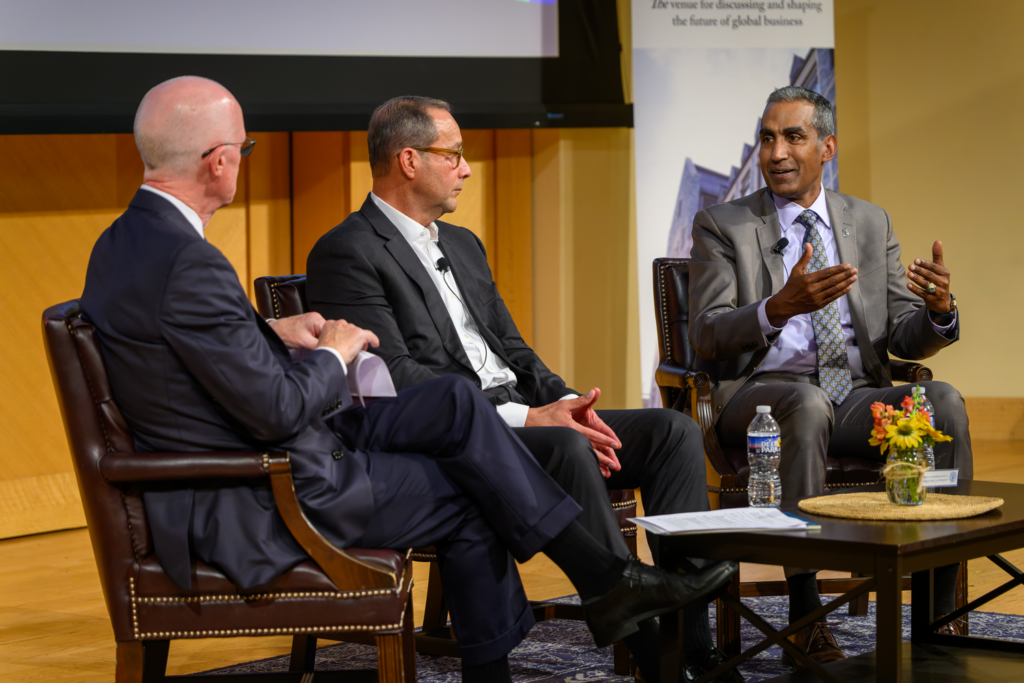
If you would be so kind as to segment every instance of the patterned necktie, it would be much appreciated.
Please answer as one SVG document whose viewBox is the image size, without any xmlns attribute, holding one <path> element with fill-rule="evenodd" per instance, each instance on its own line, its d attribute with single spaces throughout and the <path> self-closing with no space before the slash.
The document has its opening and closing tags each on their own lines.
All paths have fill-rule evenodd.
<svg viewBox="0 0 1024 683">
<path fill-rule="evenodd" d="M 848 358 L 840 320 L 838 299 L 823 308 L 811 313 L 812 322 L 817 351 L 818 372 L 820 387 L 825 390 L 833 404 L 840 405 L 852 390 L 852 382 Z M 803 244 L 812 244 L 813 254 L 806 273 L 810 273 L 829 267 L 825 248 L 816 228 L 818 218 L 816 213 L 810 210 L 804 210 L 795 220 L 806 228 Z"/>
</svg>

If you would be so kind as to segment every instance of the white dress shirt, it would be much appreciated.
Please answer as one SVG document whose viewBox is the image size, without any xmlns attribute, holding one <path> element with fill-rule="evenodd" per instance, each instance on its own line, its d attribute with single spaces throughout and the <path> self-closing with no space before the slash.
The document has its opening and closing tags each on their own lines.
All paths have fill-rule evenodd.
<svg viewBox="0 0 1024 683">
<path fill-rule="evenodd" d="M 514 386 L 518 383 L 515 374 L 484 340 L 469 310 L 462 302 L 462 295 L 451 271 L 443 274 L 437 269 L 436 262 L 445 256 L 439 249 L 437 227 L 434 222 L 425 227 L 388 204 L 372 192 L 370 196 L 381 211 L 395 226 L 410 245 L 433 282 L 444 303 L 469 360 L 480 380 L 482 390 L 502 385 Z M 529 406 L 510 402 L 497 406 L 498 415 L 511 427 L 524 427 Z M 574 393 L 564 398 L 575 398 Z"/>
<path fill-rule="evenodd" d="M 781 328 L 775 328 L 769 323 L 766 312 L 767 299 L 764 299 L 758 310 L 760 326 L 766 337 L 774 333 L 781 333 L 770 348 L 757 372 L 761 373 L 782 371 L 800 374 L 818 374 L 817 353 L 811 314 L 802 314 L 791 317 Z M 794 202 L 773 195 L 779 218 L 782 236 L 790 241 L 783 253 L 784 269 L 787 281 L 790 273 L 803 255 L 803 243 L 806 229 L 795 220 L 806 209 Z M 846 347 L 852 379 L 856 380 L 867 376 L 856 340 L 846 295 L 838 299 L 839 315 Z M 809 209 L 817 215 L 816 228 L 824 247 L 829 267 L 839 265 L 838 249 L 834 232 L 831 228 L 824 187 Z M 942 335 L 956 324 L 956 318 L 947 326 L 939 326 L 929 317 L 934 329 Z"/>
<path fill-rule="evenodd" d="M 141 188 L 157 195 L 165 199 L 173 205 L 186 219 L 205 241 L 204 227 L 201 219 L 197 213 L 178 198 L 170 194 L 147 185 L 142 185 Z M 347 376 L 347 366 L 340 352 L 335 349 L 326 347 L 322 347 L 313 350 L 329 352 L 336 357 Z M 266 321 L 272 324 L 270 320 Z"/>
</svg>

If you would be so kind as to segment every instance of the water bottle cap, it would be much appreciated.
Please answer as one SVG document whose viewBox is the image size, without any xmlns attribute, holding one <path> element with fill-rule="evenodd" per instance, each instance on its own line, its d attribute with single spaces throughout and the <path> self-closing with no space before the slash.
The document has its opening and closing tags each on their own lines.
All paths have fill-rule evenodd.
<svg viewBox="0 0 1024 683">
<path fill-rule="evenodd" d="M 771 409 L 770 406 L 762 405 L 761 406 L 757 406 L 756 412 L 759 414 L 769 414 Z"/>
<path fill-rule="evenodd" d="M 926 388 L 918 386 L 919 391 L 919 395 L 920 393 L 922 395 L 926 393 Z"/>
</svg>

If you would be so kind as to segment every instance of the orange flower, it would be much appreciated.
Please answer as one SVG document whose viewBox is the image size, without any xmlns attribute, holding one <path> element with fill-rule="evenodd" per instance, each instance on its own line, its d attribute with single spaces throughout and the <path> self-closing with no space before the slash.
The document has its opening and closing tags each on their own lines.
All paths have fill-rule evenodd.
<svg viewBox="0 0 1024 683">
<path fill-rule="evenodd" d="M 915 402 L 912 396 L 905 396 L 901 403 L 901 407 L 908 413 L 913 412 L 915 407 Z"/>
</svg>

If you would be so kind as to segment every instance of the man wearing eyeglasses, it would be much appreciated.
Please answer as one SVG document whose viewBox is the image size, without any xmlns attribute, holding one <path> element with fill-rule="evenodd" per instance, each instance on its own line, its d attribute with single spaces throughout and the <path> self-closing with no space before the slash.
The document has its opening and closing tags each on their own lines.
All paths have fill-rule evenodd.
<svg viewBox="0 0 1024 683">
<path fill-rule="evenodd" d="M 379 342 L 372 331 L 312 313 L 280 320 L 271 327 L 256 314 L 228 259 L 202 236 L 213 213 L 233 200 L 241 157 L 252 150 L 238 102 L 225 88 L 204 78 L 183 77 L 157 85 L 144 98 L 136 115 L 135 138 L 146 168 L 144 182 L 127 209 L 99 238 L 91 254 L 81 307 L 98 332 L 113 395 L 131 428 L 138 452 L 247 451 L 282 450 L 290 453 L 296 491 L 311 522 L 338 547 L 385 548 L 435 546 L 467 683 L 511 683 L 507 655 L 534 623 L 515 565 L 542 551 L 591 599 L 583 607 L 596 641 L 613 641 L 636 629 L 635 622 L 703 598 L 735 572 L 735 563 L 722 563 L 686 577 L 615 557 L 574 520 L 580 509 L 542 469 L 467 380 L 450 376 L 353 409 L 346 375 L 356 353 Z M 157 558 L 168 576 L 185 590 L 191 587 L 197 559 L 216 567 L 242 589 L 263 585 L 307 557 L 285 526 L 266 489 L 185 481 L 171 489 L 147 490 L 143 496 Z M 293 360 L 288 348 L 309 351 L 301 360 Z"/>
<path fill-rule="evenodd" d="M 409 388 L 446 375 L 463 376 L 475 384 L 544 468 L 582 508 L 580 524 L 623 559 L 630 555 L 606 491 L 640 487 L 647 514 L 664 514 L 708 509 L 701 431 L 689 417 L 669 410 L 594 410 L 601 392 L 597 387 L 581 395 L 548 369 L 521 337 L 493 281 L 482 242 L 469 230 L 437 220 L 454 210 L 471 169 L 462 154 L 462 136 L 448 103 L 431 98 L 404 96 L 387 101 L 375 110 L 367 131 L 374 187 L 360 209 L 318 240 L 307 261 L 307 298 L 312 310 L 374 330 L 382 343 L 371 351 L 385 358 L 397 389 Z M 722 660 L 711 639 L 706 604 L 684 610 L 690 674 L 714 668 Z M 657 626 L 650 620 L 626 640 L 648 682 L 658 678 Z M 720 680 L 743 680 L 735 672 Z"/>
</svg>

